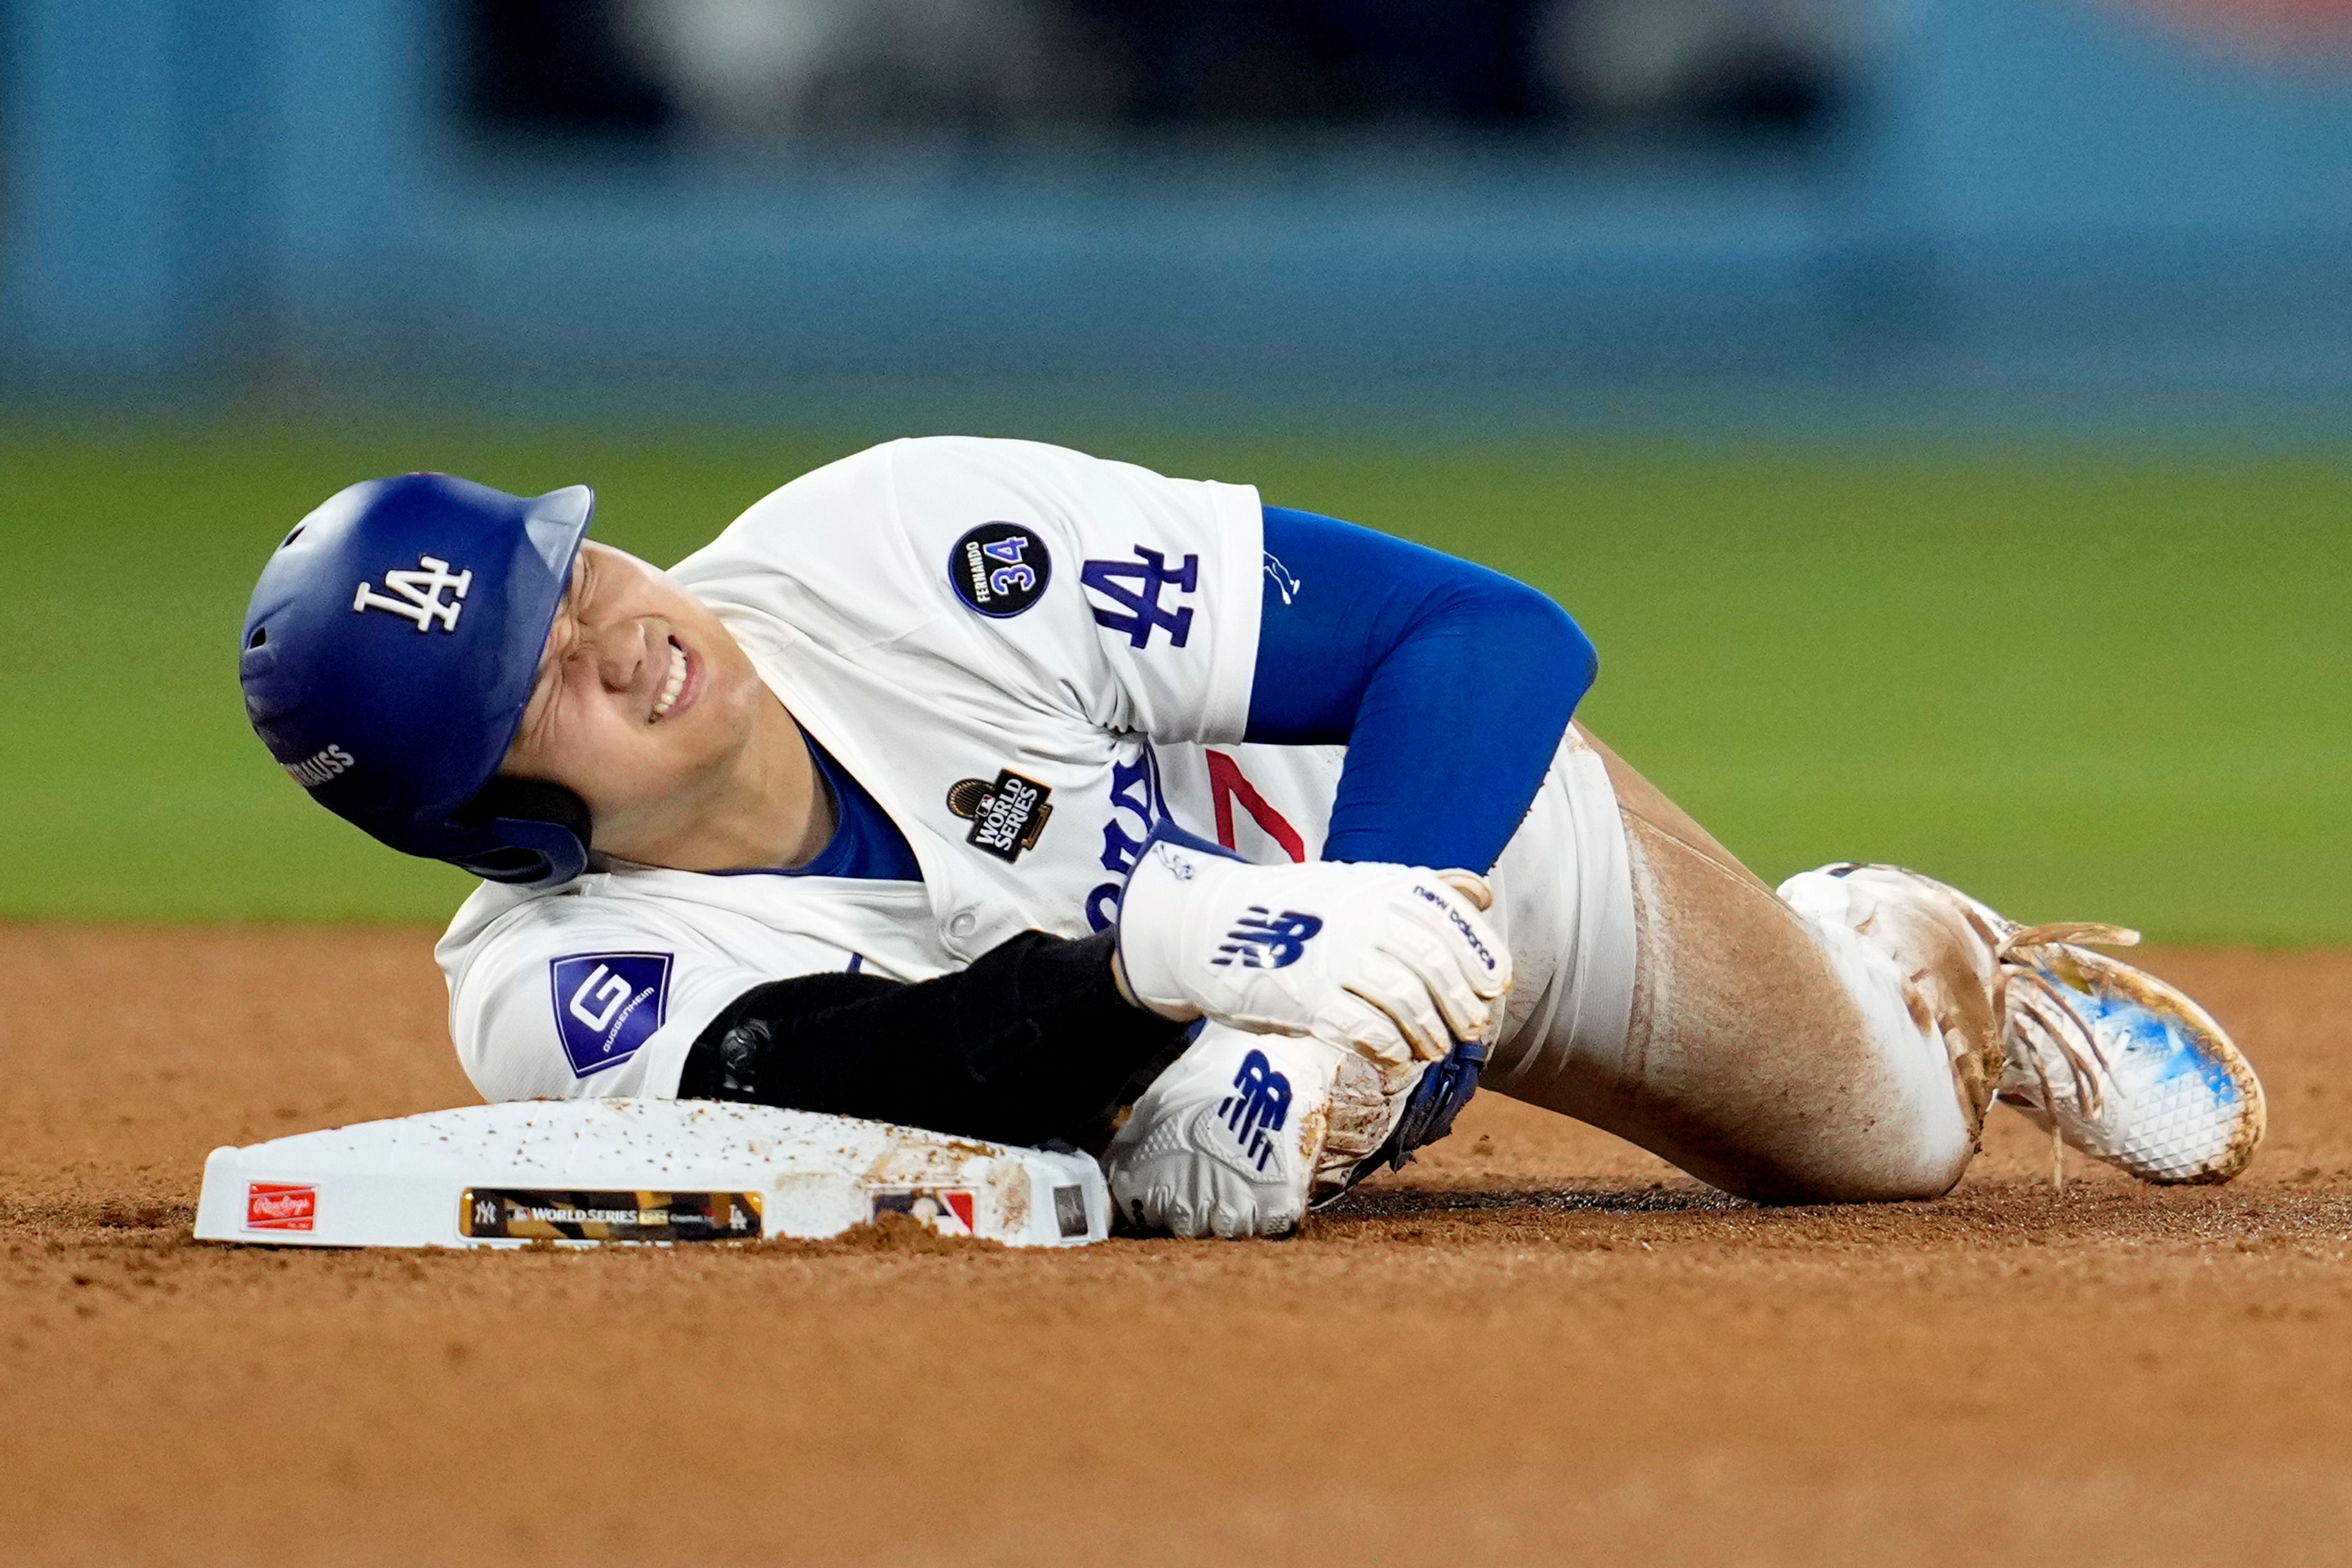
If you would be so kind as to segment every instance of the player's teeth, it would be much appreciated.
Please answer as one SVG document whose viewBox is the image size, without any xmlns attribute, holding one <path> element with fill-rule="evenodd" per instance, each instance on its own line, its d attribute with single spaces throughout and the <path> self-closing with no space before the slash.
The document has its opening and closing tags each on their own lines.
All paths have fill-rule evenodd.
<svg viewBox="0 0 2352 1568">
<path fill-rule="evenodd" d="M 688 674 L 688 661 L 684 651 L 674 645 L 670 648 L 671 659 L 670 673 L 652 709 L 652 717 L 656 720 L 666 715 L 683 689 Z"/>
</svg>

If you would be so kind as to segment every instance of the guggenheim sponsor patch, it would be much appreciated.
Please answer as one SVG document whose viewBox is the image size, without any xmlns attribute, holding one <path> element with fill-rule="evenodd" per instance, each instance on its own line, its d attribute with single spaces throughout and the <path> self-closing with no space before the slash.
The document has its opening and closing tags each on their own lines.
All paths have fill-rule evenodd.
<svg viewBox="0 0 2352 1568">
<path fill-rule="evenodd" d="M 576 1079 L 627 1062 L 664 1021 L 674 955 L 667 952 L 608 952 L 563 956 L 551 961 L 552 1005 L 566 1056 Z"/>
</svg>

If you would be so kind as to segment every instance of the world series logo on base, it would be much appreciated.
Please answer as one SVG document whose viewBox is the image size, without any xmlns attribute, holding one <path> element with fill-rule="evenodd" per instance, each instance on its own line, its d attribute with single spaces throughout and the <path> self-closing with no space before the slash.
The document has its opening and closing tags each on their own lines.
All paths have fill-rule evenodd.
<svg viewBox="0 0 2352 1568">
<path fill-rule="evenodd" d="M 683 1192 L 469 1188 L 460 1197 L 459 1233 L 466 1237 L 618 1242 L 698 1242 L 758 1240 L 762 1234 L 761 1194 L 751 1191 Z"/>
</svg>

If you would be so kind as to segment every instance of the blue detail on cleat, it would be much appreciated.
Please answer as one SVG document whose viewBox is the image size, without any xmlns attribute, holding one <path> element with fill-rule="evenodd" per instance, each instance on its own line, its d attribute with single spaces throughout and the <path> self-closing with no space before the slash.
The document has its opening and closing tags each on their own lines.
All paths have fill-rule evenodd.
<svg viewBox="0 0 2352 1568">
<path fill-rule="evenodd" d="M 2200 1048 L 2199 1041 L 2174 1019 L 2128 999 L 2088 994 L 2069 986 L 2063 988 L 2084 1020 L 2104 1036 L 2120 1038 L 2123 1051 L 2144 1054 L 2164 1064 L 2154 1071 L 2153 1081 L 2161 1085 L 2190 1073 L 2197 1074 L 2218 1105 L 2234 1105 L 2241 1093 L 2226 1062 Z"/>
</svg>

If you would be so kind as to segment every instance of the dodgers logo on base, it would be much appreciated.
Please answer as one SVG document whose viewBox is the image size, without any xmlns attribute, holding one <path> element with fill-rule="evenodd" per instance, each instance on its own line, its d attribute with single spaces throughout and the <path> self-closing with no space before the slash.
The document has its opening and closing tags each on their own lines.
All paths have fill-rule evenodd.
<svg viewBox="0 0 2352 1568">
<path fill-rule="evenodd" d="M 627 1062 L 664 1021 L 674 955 L 665 952 L 586 953 L 559 958 L 551 962 L 551 980 L 555 1017 L 567 1058 L 576 1079 Z"/>
</svg>

